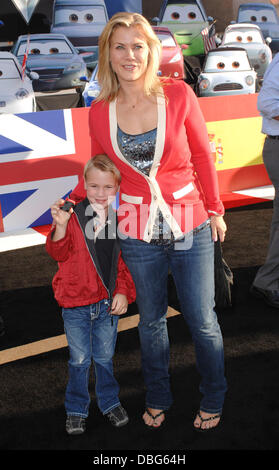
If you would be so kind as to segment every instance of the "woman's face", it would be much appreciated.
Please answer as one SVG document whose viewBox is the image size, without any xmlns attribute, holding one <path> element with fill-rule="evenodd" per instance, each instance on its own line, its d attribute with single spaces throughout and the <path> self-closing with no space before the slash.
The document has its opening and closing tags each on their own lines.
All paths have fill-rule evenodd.
<svg viewBox="0 0 279 470">
<path fill-rule="evenodd" d="M 141 79 L 144 80 L 148 62 L 149 50 L 144 33 L 142 31 L 140 27 L 123 27 L 121 26 L 116 28 L 111 37 L 110 46 L 110 58 L 111 66 L 118 78 L 120 85 L 126 82 L 130 82 Z"/>
</svg>

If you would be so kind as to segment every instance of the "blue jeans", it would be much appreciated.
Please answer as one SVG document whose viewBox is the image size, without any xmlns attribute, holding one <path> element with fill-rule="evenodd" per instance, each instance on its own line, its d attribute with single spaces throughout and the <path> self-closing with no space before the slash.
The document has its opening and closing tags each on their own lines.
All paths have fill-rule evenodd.
<svg viewBox="0 0 279 470">
<path fill-rule="evenodd" d="M 68 343 L 70 356 L 68 365 L 69 369 L 69 380 L 66 388 L 65 401 L 65 406 L 67 415 L 76 415 L 86 418 L 88 414 L 90 399 L 88 388 L 90 366 L 93 360 L 95 376 L 95 389 L 98 406 L 102 413 L 105 414 L 120 404 L 118 396 L 119 390 L 118 384 L 113 374 L 113 358 L 117 336 L 117 332 L 118 316 L 113 316 L 113 320 L 108 311 L 109 305 L 108 300 L 103 300 L 95 304 L 80 307 L 70 308 L 63 308 L 62 312 L 64 323 L 64 327 Z"/>
<path fill-rule="evenodd" d="M 182 313 L 190 329 L 195 347 L 197 367 L 201 377 L 200 391 L 203 395 L 200 406 L 201 411 L 212 413 L 221 412 L 227 387 L 224 371 L 223 339 L 214 309 L 214 243 L 211 238 L 211 228 L 207 226 L 193 236 L 188 245 L 184 242 L 171 243 L 164 245 L 154 245 L 138 240 L 129 238 L 121 240 L 122 255 L 131 273 L 136 286 L 137 296 L 136 300 L 140 315 L 139 330 L 142 358 L 142 367 L 146 390 L 146 406 L 157 409 L 168 409 L 172 403 L 172 396 L 170 388 L 168 368 L 169 364 L 169 343 L 166 317 L 168 306 L 167 282 L 170 268 L 175 283 Z"/>
</svg>

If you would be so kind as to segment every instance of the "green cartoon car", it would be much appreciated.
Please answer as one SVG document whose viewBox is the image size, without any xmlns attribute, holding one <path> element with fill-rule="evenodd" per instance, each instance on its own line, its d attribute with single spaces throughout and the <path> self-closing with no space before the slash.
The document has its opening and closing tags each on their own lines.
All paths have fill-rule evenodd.
<svg viewBox="0 0 279 470">
<path fill-rule="evenodd" d="M 206 13 L 201 0 L 163 0 L 158 19 L 154 18 L 159 25 L 169 28 L 175 36 L 176 39 L 182 50 L 184 56 L 200 56 L 206 54 L 207 48 L 210 49 L 210 42 L 212 42 L 212 47 L 215 47 L 215 29 L 212 17 L 207 17 Z"/>
</svg>

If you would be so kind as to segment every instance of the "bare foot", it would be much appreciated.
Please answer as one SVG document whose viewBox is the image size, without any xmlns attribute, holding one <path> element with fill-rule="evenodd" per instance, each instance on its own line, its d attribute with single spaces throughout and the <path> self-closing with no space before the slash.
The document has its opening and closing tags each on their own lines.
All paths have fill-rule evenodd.
<svg viewBox="0 0 279 470">
<path fill-rule="evenodd" d="M 207 413 L 203 411 L 199 411 L 195 419 L 194 423 L 194 427 L 198 430 L 208 430 L 217 427 L 220 421 L 221 417 L 222 416 L 215 413 Z"/>
<path fill-rule="evenodd" d="M 146 425 L 152 427 L 160 427 L 164 420 L 165 420 L 165 416 L 163 412 L 163 410 L 160 410 L 149 408 L 148 407 L 143 415 L 143 419 Z"/>
</svg>

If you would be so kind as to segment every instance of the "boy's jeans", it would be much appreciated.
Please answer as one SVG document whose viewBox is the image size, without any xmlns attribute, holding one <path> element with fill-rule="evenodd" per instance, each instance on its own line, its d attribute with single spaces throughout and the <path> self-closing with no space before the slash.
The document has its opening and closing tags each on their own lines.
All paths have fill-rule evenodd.
<svg viewBox="0 0 279 470">
<path fill-rule="evenodd" d="M 69 361 L 69 378 L 66 390 L 65 399 L 65 406 L 67 415 L 75 415 L 87 418 L 90 401 L 88 389 L 89 373 L 92 360 L 94 364 L 95 378 L 95 389 L 98 406 L 102 413 L 105 414 L 120 404 L 118 396 L 119 390 L 118 384 L 113 374 L 113 358 L 117 334 L 118 316 L 113 316 L 113 325 L 110 315 L 108 311 L 109 305 L 107 300 L 103 300 L 95 304 L 80 307 L 70 308 L 63 308 L 62 311 L 64 322 L 64 327 L 68 343 L 70 356 Z"/>
<path fill-rule="evenodd" d="M 170 268 L 175 282 L 182 313 L 191 331 L 196 351 L 197 366 L 202 379 L 200 387 L 203 397 L 199 408 L 206 412 L 213 413 L 222 412 L 225 392 L 227 387 L 224 372 L 223 339 L 214 309 L 214 244 L 211 238 L 211 230 L 209 225 L 196 234 L 186 243 L 171 243 L 164 245 L 153 245 L 134 239 L 129 238 L 121 240 L 122 256 L 132 275 L 137 291 L 137 303 L 140 315 L 139 332 L 141 342 L 142 358 L 142 367 L 147 390 L 146 399 L 146 406 L 156 409 L 168 409 L 172 402 L 172 395 L 170 390 L 168 369 L 169 363 L 169 343 L 166 316 L 168 307 L 167 286 L 168 275 Z"/>
</svg>

